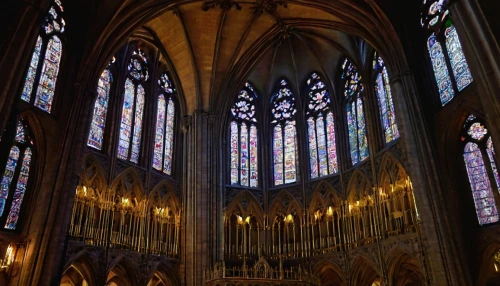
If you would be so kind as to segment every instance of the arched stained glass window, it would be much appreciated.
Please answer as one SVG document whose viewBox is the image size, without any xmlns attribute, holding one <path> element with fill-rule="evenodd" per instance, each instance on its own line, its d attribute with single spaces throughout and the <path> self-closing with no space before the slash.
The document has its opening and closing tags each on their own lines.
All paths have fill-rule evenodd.
<svg viewBox="0 0 500 286">
<path fill-rule="evenodd" d="M 336 149 L 334 120 L 330 99 L 329 92 L 325 85 L 317 74 L 313 73 L 307 82 L 307 86 L 308 102 L 306 114 L 307 119 L 310 165 L 310 174 L 311 178 L 315 178 L 328 175 L 333 174 L 338 172 L 338 167 Z"/>
<path fill-rule="evenodd" d="M 493 192 L 493 184 L 500 188 L 500 180 L 498 172 L 492 140 L 488 130 L 481 121 L 471 114 L 464 125 L 461 139 L 464 144 L 464 159 L 466 168 L 475 205 L 477 217 L 480 225 L 490 224 L 499 221 L 498 211 Z"/>
<path fill-rule="evenodd" d="M 18 122 L 13 145 L 10 150 L 0 186 L 0 217 L 2 222 L 5 222 L 4 227 L 6 229 L 12 230 L 16 229 L 21 210 L 22 204 L 27 187 L 33 158 L 33 142 L 31 138 L 30 133 L 22 120 Z"/>
<path fill-rule="evenodd" d="M 36 42 L 27 72 L 23 89 L 20 99 L 33 104 L 39 108 L 49 113 L 51 112 L 62 53 L 62 43 L 60 38 L 64 32 L 65 24 L 63 17 L 63 7 L 59 1 L 55 1 L 49 10 L 41 27 L 40 33 Z"/>
<path fill-rule="evenodd" d="M 441 102 L 443 106 L 449 102 L 459 92 L 466 88 L 473 81 L 456 29 L 450 19 L 449 12 L 445 6 L 447 0 L 424 0 L 422 6 L 421 21 L 422 27 L 427 30 L 429 35 L 427 45 L 429 52 L 438 89 L 440 94 Z"/>
<path fill-rule="evenodd" d="M 242 186 L 258 187 L 258 134 L 256 114 L 257 95 L 251 84 L 247 82 L 244 87 L 239 93 L 231 109 L 232 118 L 230 125 L 230 176 L 231 184 L 238 184 Z"/>
<path fill-rule="evenodd" d="M 369 157 L 368 143 L 365 119 L 363 107 L 363 100 L 362 96 L 363 90 L 363 86 L 361 82 L 361 77 L 352 63 L 346 59 L 342 67 L 343 69 L 342 79 L 344 82 L 344 94 L 346 105 L 346 110 L 348 129 L 348 134 L 351 157 L 352 164 L 354 165 L 364 160 Z"/>
<path fill-rule="evenodd" d="M 97 97 L 94 104 L 94 108 L 92 121 L 89 135 L 87 145 L 94 148 L 98 150 L 102 149 L 105 128 L 107 112 L 109 98 L 111 85 L 113 78 L 110 71 L 107 67 L 102 73 L 98 81 L 97 92 Z M 114 57 L 112 61 L 114 63 Z"/>
<path fill-rule="evenodd" d="M 172 169 L 172 163 L 174 139 L 175 104 L 173 98 L 175 90 L 166 73 L 163 73 L 158 81 L 160 88 L 160 95 L 158 95 L 157 116 L 153 163 L 153 168 L 159 171 L 163 171 L 166 175 L 171 175 Z"/>
<path fill-rule="evenodd" d="M 148 80 L 149 76 L 147 66 L 147 59 L 142 51 L 140 49 L 134 51 L 128 67 L 129 75 L 125 83 L 125 87 L 119 140 L 118 151 L 118 158 L 136 163 L 139 161 L 141 144 L 143 116 L 145 101 L 145 91 L 142 84 Z"/>
<path fill-rule="evenodd" d="M 385 139 L 386 143 L 388 143 L 398 138 L 399 138 L 399 132 L 396 121 L 396 117 L 393 103 L 392 96 L 387 69 L 384 62 L 376 51 L 374 55 L 373 68 L 376 74 L 375 79 L 375 88 L 377 95 L 379 107 L 381 123 L 384 131 Z"/>
<path fill-rule="evenodd" d="M 295 114 L 296 114 L 295 99 L 290 88 L 286 80 L 281 80 L 271 100 L 271 106 L 273 138 L 273 145 L 274 181 L 274 185 L 293 183 L 297 181 L 298 158 L 298 148 Z"/>
</svg>

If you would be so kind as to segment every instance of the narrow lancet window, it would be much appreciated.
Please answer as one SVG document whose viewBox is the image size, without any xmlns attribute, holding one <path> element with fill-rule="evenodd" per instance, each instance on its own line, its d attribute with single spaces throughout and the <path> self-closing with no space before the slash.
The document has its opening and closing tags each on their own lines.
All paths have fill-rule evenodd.
<svg viewBox="0 0 500 286">
<path fill-rule="evenodd" d="M 259 176 L 258 167 L 258 131 L 256 115 L 257 94 L 251 84 L 247 82 L 244 87 L 239 93 L 231 109 L 230 136 L 230 176 L 231 184 L 235 184 L 243 186 L 254 187 L 258 187 L 259 183 L 258 180 Z"/>
</svg>

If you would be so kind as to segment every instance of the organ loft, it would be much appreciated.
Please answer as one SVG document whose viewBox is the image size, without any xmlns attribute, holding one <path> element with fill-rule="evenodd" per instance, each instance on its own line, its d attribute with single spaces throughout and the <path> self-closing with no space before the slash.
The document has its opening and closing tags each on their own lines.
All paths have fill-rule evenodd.
<svg viewBox="0 0 500 286">
<path fill-rule="evenodd" d="M 92 0 L 23 0 L 2 2 L 0 48 L 0 285 L 13 286 L 57 285 L 64 286 L 182 286 L 329 285 L 358 286 L 500 285 L 500 155 L 495 152 L 500 148 L 500 3 L 492 0 Z"/>
</svg>

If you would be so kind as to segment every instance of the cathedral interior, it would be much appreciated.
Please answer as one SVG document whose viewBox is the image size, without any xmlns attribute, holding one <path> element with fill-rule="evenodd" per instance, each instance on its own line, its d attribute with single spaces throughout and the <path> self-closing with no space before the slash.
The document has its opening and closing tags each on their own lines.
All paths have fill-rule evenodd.
<svg viewBox="0 0 500 286">
<path fill-rule="evenodd" d="M 500 285 L 500 156 L 494 150 L 500 147 L 500 1 L 490 0 L 240 0 L 23 0 L 5 1 L 0 18 L 4 30 L 0 42 L 0 285 L 123 286 L 207 285 L 212 286 L 285 285 L 413 286 L 428 285 Z"/>
</svg>

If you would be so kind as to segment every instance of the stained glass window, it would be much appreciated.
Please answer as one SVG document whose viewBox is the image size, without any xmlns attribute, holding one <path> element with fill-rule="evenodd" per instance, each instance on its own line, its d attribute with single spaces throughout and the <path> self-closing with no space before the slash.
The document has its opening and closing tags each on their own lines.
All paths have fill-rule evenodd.
<svg viewBox="0 0 500 286">
<path fill-rule="evenodd" d="M 329 92 L 325 85 L 317 74 L 313 73 L 307 82 L 307 86 L 308 102 L 306 114 L 307 118 L 310 165 L 310 174 L 311 178 L 315 178 L 335 173 L 338 171 L 336 151 L 335 132 L 333 113 L 331 112 Z"/>
<path fill-rule="evenodd" d="M 171 175 L 174 138 L 175 105 L 173 98 L 174 88 L 166 73 L 163 73 L 158 81 L 160 92 L 158 99 L 156 133 L 154 151 L 153 166 L 156 170 L 161 171 L 168 175 Z"/>
<path fill-rule="evenodd" d="M 93 116 L 90 131 L 87 145 L 96 149 L 101 150 L 103 142 L 106 119 L 109 98 L 109 94 L 111 85 L 113 79 L 110 70 L 106 68 L 102 73 L 98 81 L 97 93 L 97 97 L 94 106 Z"/>
<path fill-rule="evenodd" d="M 498 169 L 495 158 L 495 153 L 492 140 L 488 130 L 483 123 L 479 121 L 476 117 L 471 115 L 465 122 L 462 140 L 465 144 L 464 151 L 464 159 L 472 192 L 476 208 L 476 212 L 480 225 L 493 223 L 499 220 L 498 212 L 493 193 L 492 185 L 500 186 L 500 178 L 498 173 Z M 491 164 L 484 164 L 487 160 Z M 496 182 L 491 182 L 490 177 Z"/>
<path fill-rule="evenodd" d="M 422 6 L 421 21 L 422 27 L 428 31 L 429 38 L 427 44 L 434 73 L 441 100 L 443 106 L 453 99 L 456 93 L 460 92 L 471 83 L 473 79 L 463 52 L 457 31 L 451 21 L 449 12 L 445 6 L 445 0 L 425 0 Z"/>
<path fill-rule="evenodd" d="M 346 102 L 346 110 L 348 129 L 348 135 L 352 164 L 354 165 L 366 159 L 369 155 L 367 135 L 363 105 L 362 93 L 363 91 L 363 86 L 361 82 L 361 77 L 352 63 L 346 59 L 343 65 L 343 71 L 342 78 L 344 82 L 344 94 Z"/>
<path fill-rule="evenodd" d="M 375 86 L 376 92 L 377 94 L 381 121 L 384 132 L 386 144 L 387 143 L 399 138 L 399 131 L 397 126 L 396 119 L 389 80 L 387 69 L 384 62 L 380 56 L 375 52 L 373 68 L 376 73 Z"/>
<path fill-rule="evenodd" d="M 231 109 L 231 113 L 232 117 L 230 125 L 230 177 L 231 184 L 238 184 L 242 186 L 258 187 L 258 132 L 256 114 L 256 102 L 258 97 L 250 83 L 247 82 L 243 88 L 239 93 Z"/>
<path fill-rule="evenodd" d="M 275 185 L 279 185 L 283 184 L 292 183 L 297 181 L 297 167 L 298 163 L 297 148 L 297 138 L 295 116 L 296 112 L 294 96 L 286 80 L 281 80 L 278 85 L 277 90 L 274 94 L 271 101 L 271 107 L 273 131 L 273 151 L 274 173 L 274 179 Z"/>
<path fill-rule="evenodd" d="M 7 214 L 5 228 L 6 229 L 15 230 L 19 217 L 24 196 L 27 189 L 30 172 L 30 167 L 33 155 L 32 146 L 32 141 L 30 138 L 25 125 L 21 120 L 18 123 L 13 145 L 10 150 L 6 165 L 3 174 L 2 180 L 0 184 L 0 218 Z"/>
<path fill-rule="evenodd" d="M 461 44 L 459 40 L 457 32 L 454 26 L 450 25 L 445 31 L 446 45 L 449 56 L 454 77 L 457 85 L 458 91 L 462 91 L 466 87 L 472 82 L 472 76 L 471 74 L 463 52 Z"/>
<path fill-rule="evenodd" d="M 137 163 L 139 162 L 141 144 L 144 108 L 145 104 L 145 91 L 142 84 L 149 79 L 146 57 L 142 51 L 139 49 L 133 52 L 128 68 L 129 75 L 125 83 L 123 106 L 122 110 L 117 158 Z"/>
<path fill-rule="evenodd" d="M 470 142 L 466 146 L 464 152 L 464 158 L 471 187 L 476 208 L 477 217 L 480 225 L 488 224 L 496 222 L 499 220 L 498 213 L 487 172 L 481 152 L 477 144 Z"/>
<path fill-rule="evenodd" d="M 62 55 L 62 43 L 60 37 L 64 32 L 65 26 L 65 22 L 62 16 L 63 12 L 62 5 L 56 1 L 49 10 L 41 27 L 40 34 L 37 39 L 26 75 L 23 90 L 21 95 L 21 99 L 32 104 L 45 111 L 50 113 L 52 107 L 57 79 Z"/>
</svg>

